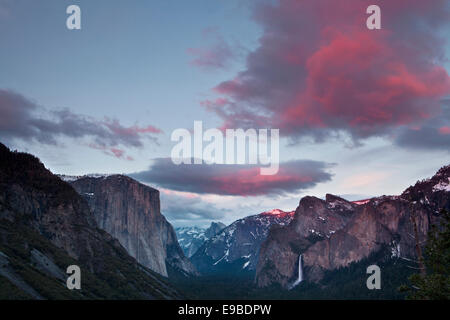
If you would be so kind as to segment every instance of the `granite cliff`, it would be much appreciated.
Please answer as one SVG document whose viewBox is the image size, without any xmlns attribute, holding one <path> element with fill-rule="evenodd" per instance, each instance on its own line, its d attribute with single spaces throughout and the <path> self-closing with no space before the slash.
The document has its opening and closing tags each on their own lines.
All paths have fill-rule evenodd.
<svg viewBox="0 0 450 320">
<path fill-rule="evenodd" d="M 309 281 L 319 281 L 327 270 L 335 270 L 368 257 L 372 254 L 384 250 L 394 257 L 416 258 L 416 243 L 424 244 L 430 224 L 439 224 L 439 210 L 450 208 L 450 165 L 440 169 L 432 178 L 418 182 L 398 196 L 384 196 L 353 202 L 328 194 L 325 200 L 314 197 L 303 197 L 296 210 L 293 221 L 288 225 L 273 228 L 262 245 L 256 272 L 256 284 L 262 288 L 277 283 L 287 288 L 297 279 L 299 255 L 302 255 L 304 278 Z"/>
<path fill-rule="evenodd" d="M 35 157 L 27 153 L 12 152 L 0 143 L 0 289 L 0 294 L 10 298 L 61 299 L 140 299 L 178 298 L 180 294 L 160 276 L 137 263 L 115 238 L 99 228 L 87 202 L 76 192 L 72 186 L 53 174 Z M 82 290 L 68 290 L 65 281 L 67 277 L 66 267 L 76 264 L 82 269 Z"/>
<path fill-rule="evenodd" d="M 139 263 L 164 276 L 168 276 L 170 270 L 182 272 L 188 274 L 196 274 L 195 268 L 185 256 L 178 243 L 176 234 L 172 226 L 160 212 L 160 206 L 159 191 L 136 181 L 129 177 L 122 175 L 111 175 L 107 176 L 85 176 L 69 182 L 75 189 L 87 202 L 100 229 L 104 230 L 119 241 L 129 254 L 136 259 Z"/>
</svg>

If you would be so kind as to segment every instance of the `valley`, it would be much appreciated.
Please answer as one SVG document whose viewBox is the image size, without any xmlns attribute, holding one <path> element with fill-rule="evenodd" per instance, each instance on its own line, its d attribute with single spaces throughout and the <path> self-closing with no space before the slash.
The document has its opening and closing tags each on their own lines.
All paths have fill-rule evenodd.
<svg viewBox="0 0 450 320">
<path fill-rule="evenodd" d="M 450 210 L 450 166 L 442 167 L 433 177 L 417 182 L 399 195 L 376 197 L 359 201 L 350 201 L 328 193 L 324 199 L 308 196 L 301 198 L 295 211 L 286 212 L 278 209 L 273 209 L 239 219 L 227 226 L 216 221 L 207 228 L 188 226 L 174 229 L 161 212 L 158 190 L 124 175 L 90 175 L 73 177 L 53 175 L 35 156 L 11 151 L 0 144 L 0 268 L 1 298 L 28 299 L 288 299 L 402 299 L 406 296 L 398 290 L 416 270 L 417 243 L 424 244 L 431 226 L 442 224 L 442 209 Z M 80 265 L 83 275 L 82 290 L 65 289 L 66 269 L 70 265 Z M 366 267 L 374 263 L 381 268 L 382 290 L 368 290 L 366 286 Z"/>
</svg>

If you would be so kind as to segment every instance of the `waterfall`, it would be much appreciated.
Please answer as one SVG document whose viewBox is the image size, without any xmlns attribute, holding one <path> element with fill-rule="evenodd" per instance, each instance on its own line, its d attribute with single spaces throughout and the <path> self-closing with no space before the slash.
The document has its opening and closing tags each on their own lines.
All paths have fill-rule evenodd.
<svg viewBox="0 0 450 320">
<path fill-rule="evenodd" d="M 302 262 L 302 255 L 299 255 L 298 264 L 298 277 L 294 283 L 289 287 L 289 290 L 292 289 L 296 286 L 301 282 L 303 281 L 303 277 Z"/>
</svg>

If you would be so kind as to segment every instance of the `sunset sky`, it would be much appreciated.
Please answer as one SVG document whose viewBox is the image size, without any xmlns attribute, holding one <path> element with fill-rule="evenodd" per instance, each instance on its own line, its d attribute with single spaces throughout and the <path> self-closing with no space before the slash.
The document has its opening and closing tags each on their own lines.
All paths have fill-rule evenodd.
<svg viewBox="0 0 450 320">
<path fill-rule="evenodd" d="M 418 180 L 432 175 L 442 166 L 450 163 L 450 2 L 446 0 L 363 0 L 345 1 L 323 0 L 226 0 L 155 1 L 133 0 L 46 0 L 0 0 L 0 141 L 11 148 L 36 154 L 53 173 L 75 175 L 90 173 L 124 173 L 161 190 L 162 212 L 175 225 L 205 225 L 212 221 L 231 222 L 238 218 L 272 209 L 294 210 L 303 195 L 322 197 L 329 192 L 353 200 L 386 194 L 397 194 Z M 177 167 L 170 162 L 170 152 L 175 143 L 169 140 L 172 131 L 178 128 L 192 129 L 195 120 L 202 120 L 204 128 L 276 128 L 280 130 L 280 170 L 277 176 L 262 176 L 251 166 L 197 165 Z M 72 4 L 80 5 L 82 15 L 82 30 L 68 30 L 66 8 Z M 366 8 L 373 3 L 381 7 L 382 30 L 368 30 Z"/>
</svg>

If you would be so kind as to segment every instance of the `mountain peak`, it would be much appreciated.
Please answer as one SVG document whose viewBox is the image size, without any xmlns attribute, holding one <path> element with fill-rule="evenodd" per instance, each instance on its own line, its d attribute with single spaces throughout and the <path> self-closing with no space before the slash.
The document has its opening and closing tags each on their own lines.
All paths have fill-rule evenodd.
<svg viewBox="0 0 450 320">
<path fill-rule="evenodd" d="M 442 181 L 447 182 L 450 180 L 450 165 L 446 165 L 439 169 L 436 174 L 432 177 L 440 180 L 444 180 Z M 446 178 L 448 179 L 445 179 Z"/>
<path fill-rule="evenodd" d="M 195 226 L 178 227 L 175 230 L 177 234 L 179 244 L 188 258 L 195 254 L 196 251 L 208 240 L 212 238 L 226 227 L 226 225 L 220 222 L 211 222 L 210 226 L 206 229 L 201 227 Z"/>
<path fill-rule="evenodd" d="M 282 213 L 283 213 L 283 211 L 279 209 L 275 209 L 267 211 L 266 211 L 260 214 L 265 215 L 278 215 Z"/>
<path fill-rule="evenodd" d="M 450 192 L 450 164 L 442 167 L 437 171 L 435 175 L 430 178 L 419 181 L 414 185 L 408 188 L 402 193 L 401 197 L 405 199 L 416 201 L 426 201 L 434 194 Z"/>
<path fill-rule="evenodd" d="M 209 228 L 213 228 L 217 227 L 224 228 L 227 226 L 221 222 L 211 222 L 211 223 L 209 227 Z"/>
<path fill-rule="evenodd" d="M 226 227 L 226 225 L 220 222 L 211 222 L 210 227 L 205 230 L 205 235 L 207 239 L 211 238 L 217 234 Z"/>
<path fill-rule="evenodd" d="M 247 271 L 254 271 L 258 262 L 260 245 L 267 237 L 269 230 L 274 226 L 281 226 L 289 224 L 292 220 L 294 216 L 294 211 L 288 212 L 278 209 L 274 209 L 262 213 L 245 217 L 237 220 L 223 229 L 215 236 L 203 244 L 192 257 L 191 260 L 200 272 L 204 274 L 224 273 Z"/>
<path fill-rule="evenodd" d="M 343 198 L 336 195 L 330 194 L 326 194 L 325 201 L 328 203 L 338 201 L 349 202 L 349 201 Z"/>
<path fill-rule="evenodd" d="M 266 211 L 261 213 L 260 215 L 265 216 L 281 216 L 294 215 L 295 211 L 286 212 L 282 210 L 278 209 L 271 209 L 273 210 Z"/>
</svg>

